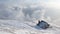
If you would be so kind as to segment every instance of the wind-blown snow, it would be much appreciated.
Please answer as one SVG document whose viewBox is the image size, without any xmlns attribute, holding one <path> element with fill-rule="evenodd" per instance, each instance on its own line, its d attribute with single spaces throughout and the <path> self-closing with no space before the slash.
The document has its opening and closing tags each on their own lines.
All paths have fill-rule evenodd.
<svg viewBox="0 0 60 34">
<path fill-rule="evenodd" d="M 43 29 L 38 29 L 39 27 L 36 28 L 36 25 L 32 25 L 36 23 L 29 22 L 29 23 L 25 21 L 24 23 L 20 21 L 14 20 L 0 20 L 0 33 L 2 34 L 2 32 L 5 32 L 3 34 L 5 33 L 8 34 L 8 33 L 11 34 L 59 34 L 60 32 L 60 27 L 54 26 L 52 24 L 52 28 L 49 28 L 45 30 Z M 31 23 L 31 24 L 30 25 L 30 23 Z"/>
<path fill-rule="evenodd" d="M 53 4 L 52 2 L 51 4 L 52 0 L 48 1 L 46 0 L 47 1 L 41 0 L 0 0 L 0 34 L 59 34 L 60 32 L 60 22 L 59 24 L 60 20 L 60 8 L 56 5 L 59 5 L 60 6 L 58 3 L 56 4 L 55 0 L 53 0 Z M 51 25 L 50 28 L 49 28 L 45 30 L 46 29 L 41 29 L 37 26 L 35 25 L 39 22 L 36 22 L 39 20 L 45 20 L 46 21 Z M 54 5 L 55 5 L 55 6 L 54 7 Z"/>
</svg>

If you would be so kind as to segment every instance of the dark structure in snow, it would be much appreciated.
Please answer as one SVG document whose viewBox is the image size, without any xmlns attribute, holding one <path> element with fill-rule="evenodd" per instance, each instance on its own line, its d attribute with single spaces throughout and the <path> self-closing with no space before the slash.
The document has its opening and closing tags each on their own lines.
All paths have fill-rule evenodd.
<svg viewBox="0 0 60 34">
<path fill-rule="evenodd" d="M 39 20 L 37 26 L 38 26 L 43 29 L 45 29 L 49 28 L 50 24 L 49 24 L 46 22 L 42 20 L 40 22 Z"/>
</svg>

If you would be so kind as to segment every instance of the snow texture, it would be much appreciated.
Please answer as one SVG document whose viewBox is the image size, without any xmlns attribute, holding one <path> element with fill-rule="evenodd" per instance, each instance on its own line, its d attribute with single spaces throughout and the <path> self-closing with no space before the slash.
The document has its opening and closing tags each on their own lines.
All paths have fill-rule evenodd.
<svg viewBox="0 0 60 34">
<path fill-rule="evenodd" d="M 30 24 L 28 24 L 28 22 L 25 23 L 22 23 L 23 22 L 17 21 L 17 20 L 0 20 L 0 32 L 1 34 L 59 34 L 60 33 L 60 28 L 55 26 L 52 26 L 52 28 L 49 28 L 45 30 L 45 29 L 38 29 L 39 27 L 36 28 L 36 26 L 32 24 L 30 25 Z M 31 23 L 30 21 L 29 23 Z M 7 24 L 6 24 L 7 23 Z M 32 25 L 32 26 L 31 26 Z"/>
<path fill-rule="evenodd" d="M 0 34 L 60 34 L 60 3 L 59 5 L 60 2 L 57 0 L 48 0 L 50 1 L 46 0 L 0 0 Z M 42 29 L 39 27 L 35 25 L 38 23 L 38 20 L 43 20 L 47 22 L 49 25 L 50 23 L 50 27 L 46 29 Z M 57 1 L 58 1 L 58 2 L 57 3 Z M 42 25 L 42 24 L 41 23 L 41 25 Z"/>
</svg>

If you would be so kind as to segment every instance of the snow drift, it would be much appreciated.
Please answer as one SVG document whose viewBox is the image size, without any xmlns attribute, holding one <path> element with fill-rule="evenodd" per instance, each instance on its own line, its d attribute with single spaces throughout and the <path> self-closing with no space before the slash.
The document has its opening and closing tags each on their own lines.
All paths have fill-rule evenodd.
<svg viewBox="0 0 60 34">
<path fill-rule="evenodd" d="M 56 7 L 57 5 L 53 3 L 54 4 L 50 4 L 49 0 L 48 2 L 40 0 L 32 0 L 34 1 L 30 0 L 0 0 L 0 34 L 59 34 L 60 32 L 60 22 L 59 24 L 60 20 L 60 12 L 59 8 Z M 36 22 L 39 20 L 44 20 L 48 22 L 51 26 L 50 28 L 46 29 L 41 29 L 35 25 L 39 22 Z M 56 0 L 54 0 L 54 1 L 55 1 Z M 58 5 L 59 5 L 59 4 L 58 3 Z M 55 5 L 55 6 L 54 7 L 54 5 Z M 57 9 L 56 10 L 56 8 L 57 8 Z"/>
</svg>

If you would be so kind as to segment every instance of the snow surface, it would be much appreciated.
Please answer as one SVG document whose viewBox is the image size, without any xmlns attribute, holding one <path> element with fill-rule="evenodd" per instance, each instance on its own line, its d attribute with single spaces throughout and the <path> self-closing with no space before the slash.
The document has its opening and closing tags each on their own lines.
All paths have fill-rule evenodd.
<svg viewBox="0 0 60 34">
<path fill-rule="evenodd" d="M 51 1 L 49 0 L 48 2 L 47 0 L 0 0 L 0 34 L 60 34 L 60 4 L 58 2 L 55 2 L 55 0 L 52 0 Z M 51 25 L 50 28 L 47 29 L 40 29 L 38 26 L 35 25 L 39 22 L 37 22 L 38 20 L 46 20 Z M 57 0 L 56 0 L 57 1 Z M 60 2 L 60 1 L 59 1 Z"/>
<path fill-rule="evenodd" d="M 59 34 L 60 33 L 60 28 L 55 26 L 52 26 L 52 28 L 49 28 L 45 30 L 45 29 L 38 29 L 38 27 L 36 28 L 36 25 L 31 24 L 32 22 L 30 22 L 28 23 L 26 20 L 23 24 L 21 21 L 17 21 L 17 20 L 0 20 L 0 34 Z M 30 24 L 29 23 L 30 23 Z M 31 26 L 32 25 L 32 26 Z"/>
</svg>

